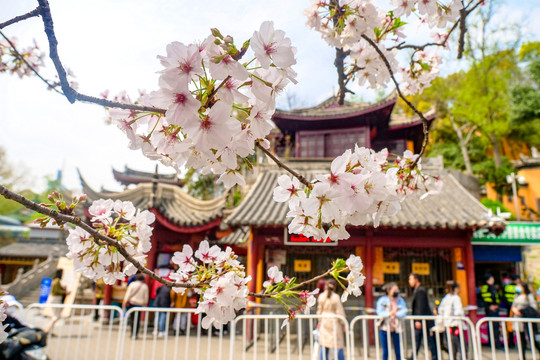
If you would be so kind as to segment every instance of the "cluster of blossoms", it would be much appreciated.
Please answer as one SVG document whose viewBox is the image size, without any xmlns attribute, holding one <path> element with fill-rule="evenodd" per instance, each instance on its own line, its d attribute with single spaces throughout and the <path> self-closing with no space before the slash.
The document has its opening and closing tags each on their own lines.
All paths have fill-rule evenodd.
<svg viewBox="0 0 540 360">
<path fill-rule="evenodd" d="M 200 244 L 198 250 L 194 252 L 190 245 L 184 245 L 182 252 L 175 252 L 172 261 L 179 268 L 169 276 L 179 286 L 172 289 L 177 292 L 183 293 L 186 289 L 182 284 L 197 287 L 193 290 L 201 296 L 196 312 L 206 314 L 201 323 L 202 327 L 207 329 L 213 324 L 218 327 L 227 323 L 235 318 L 236 312 L 246 307 L 248 292 L 247 284 L 252 277 L 246 276 L 244 267 L 240 263 L 232 250 L 228 246 L 224 252 L 216 245 L 210 247 L 208 241 L 204 240 Z"/>
<path fill-rule="evenodd" d="M 293 218 L 288 228 L 290 233 L 295 233 L 318 239 L 329 238 L 335 240 L 347 239 L 349 235 L 345 225 L 364 225 L 371 221 L 377 227 L 383 215 L 394 216 L 401 208 L 400 204 L 406 195 L 425 195 L 437 193 L 437 188 L 442 184 L 436 180 L 434 186 L 430 186 L 434 178 L 420 173 L 421 161 L 412 152 L 407 151 L 393 162 L 388 161 L 388 153 L 386 149 L 379 152 L 356 146 L 354 151 L 349 150 L 332 161 L 330 174 L 320 175 L 307 187 L 303 188 L 298 180 L 282 174 L 278 179 L 279 186 L 274 189 L 273 196 L 274 200 L 280 202 L 288 201 L 290 211 L 287 216 Z"/>
<path fill-rule="evenodd" d="M 5 40 L 0 40 L 0 73 L 5 72 L 18 75 L 20 78 L 34 74 L 28 65 L 19 57 L 22 56 L 30 66 L 37 70 L 44 65 L 43 61 L 45 54 L 41 51 L 36 43 L 24 49 L 19 49 L 18 52 L 20 56 L 14 51 L 10 44 Z M 16 39 L 10 39 L 11 43 L 16 44 Z"/>
<path fill-rule="evenodd" d="M 140 263 L 144 264 L 146 260 L 146 254 L 151 248 L 152 227 L 150 226 L 155 220 L 154 214 L 146 210 L 142 211 L 136 209 L 131 202 L 118 200 L 114 201 L 110 199 L 106 200 L 101 199 L 93 202 L 88 211 L 92 217 L 90 221 L 92 225 L 98 232 L 115 240 L 131 256 Z M 113 284 L 118 280 L 124 280 L 126 276 L 134 275 L 137 271 L 136 267 L 127 261 L 114 245 L 107 243 L 95 238 L 79 226 L 74 229 L 70 229 L 67 243 L 69 250 L 68 257 L 73 259 L 75 270 L 92 279 L 102 278 L 106 284 Z"/>
<path fill-rule="evenodd" d="M 294 55 L 296 51 L 283 31 L 274 29 L 272 22 L 267 21 L 238 49 L 231 36 L 223 36 L 216 28 L 201 44 L 186 44 L 174 42 L 166 46 L 166 56 L 159 56 L 163 68 L 159 81 L 159 90 L 143 95 L 137 100 L 138 104 L 166 110 L 164 115 L 159 112 L 142 112 L 114 109 L 109 109 L 109 121 L 114 122 L 130 138 L 130 149 L 141 149 L 144 155 L 181 171 L 184 167 L 202 169 L 203 174 L 211 172 L 219 176 L 226 187 L 246 183 L 240 171 L 242 162 L 249 162 L 246 158 L 254 153 L 256 141 L 268 148 L 269 143 L 266 137 L 272 128 L 271 117 L 275 110 L 275 98 L 289 82 L 296 83 L 296 74 L 290 67 L 296 63 Z M 254 57 L 248 62 L 239 62 L 250 49 Z M 132 102 L 124 93 L 117 97 L 121 102 Z"/>
<path fill-rule="evenodd" d="M 447 34 L 442 34 L 435 29 L 445 29 L 449 23 L 455 22 L 459 17 L 463 5 L 460 0 L 448 0 L 444 2 L 439 0 L 391 0 L 392 11 L 385 12 L 377 8 L 371 0 L 312 0 L 312 4 L 305 12 L 307 19 L 307 26 L 321 33 L 322 38 L 331 46 L 349 50 L 349 75 L 356 76 L 361 86 L 367 82 L 372 88 L 386 85 L 390 79 L 388 67 L 374 48 L 366 41 L 365 37 L 371 39 L 386 58 L 393 72 L 400 74 L 404 94 L 414 94 L 428 86 L 438 74 L 441 57 L 438 53 L 417 49 L 410 58 L 407 66 L 402 67 L 398 66 L 396 44 L 403 43 L 406 36 L 402 30 L 407 23 L 402 20 L 413 14 L 420 19 L 420 26 L 427 26 L 432 32 L 433 41 L 438 44 L 445 42 Z"/>
<path fill-rule="evenodd" d="M 283 306 L 289 316 L 283 323 L 282 327 L 284 326 L 298 314 L 309 314 L 312 308 L 316 303 L 316 297 L 319 293 L 318 287 L 313 291 L 302 290 L 298 289 L 303 285 L 296 283 L 295 278 L 289 278 L 282 273 L 276 265 L 267 270 L 268 280 L 263 283 L 265 294 L 268 294 Z M 361 273 L 363 265 L 359 256 L 351 255 L 347 260 L 339 259 L 333 262 L 332 267 L 327 273 L 336 279 L 338 283 L 343 289 L 343 294 L 340 301 L 345 302 L 350 294 L 359 297 L 362 293 L 360 288 L 364 285 L 365 276 Z M 341 274 L 348 271 L 348 275 L 345 277 Z M 345 286 L 344 282 L 348 283 Z"/>
</svg>

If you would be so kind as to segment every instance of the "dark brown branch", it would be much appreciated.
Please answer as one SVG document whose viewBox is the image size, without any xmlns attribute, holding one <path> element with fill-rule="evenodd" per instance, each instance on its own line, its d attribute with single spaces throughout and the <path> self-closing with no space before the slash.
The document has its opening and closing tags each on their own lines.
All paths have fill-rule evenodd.
<svg viewBox="0 0 540 360">
<path fill-rule="evenodd" d="M 49 56 L 53 62 L 58 75 L 63 93 L 70 103 L 77 101 L 89 102 L 108 107 L 112 107 L 131 110 L 149 112 L 165 113 L 166 110 L 152 107 L 121 103 L 78 93 L 77 91 L 70 86 L 67 77 L 67 73 L 60 59 L 58 51 L 58 42 L 55 35 L 52 17 L 49 5 L 47 0 L 38 0 L 40 6 L 38 7 L 44 24 L 44 30 L 47 36 L 49 44 Z"/>
<path fill-rule="evenodd" d="M 18 58 L 25 63 L 26 66 L 40 79 L 45 83 L 47 84 L 49 88 L 61 95 L 63 95 L 63 93 L 57 89 L 55 85 L 51 83 L 40 74 L 24 57 L 18 50 L 13 42 L 4 34 L 0 30 L 0 36 L 1 36 L 7 41 L 15 55 Z"/>
<path fill-rule="evenodd" d="M 2 23 L 0 23 L 0 29 L 2 29 L 8 26 L 23 20 L 25 20 L 32 17 L 38 16 L 40 13 L 40 9 L 39 7 L 25 14 L 16 17 L 6 21 Z"/>
<path fill-rule="evenodd" d="M 367 36 L 362 34 L 362 38 L 368 42 L 376 51 L 380 57 L 383 61 L 387 69 L 394 84 L 399 97 L 419 116 L 422 121 L 423 133 L 424 137 L 421 150 L 419 153 L 417 158 L 411 167 L 414 168 L 421 157 L 425 151 L 428 144 L 429 136 L 429 122 L 422 112 L 417 109 L 403 94 L 401 91 L 399 84 L 395 78 L 394 73 L 388 60 L 384 54 L 374 41 Z"/>
<path fill-rule="evenodd" d="M 256 147 L 260 149 L 275 162 L 278 166 L 279 167 L 285 170 L 295 177 L 303 184 L 310 189 L 312 188 L 312 184 L 303 176 L 297 172 L 293 169 L 284 164 L 277 156 L 273 154 L 268 150 L 263 147 L 259 142 L 256 142 Z"/>
</svg>

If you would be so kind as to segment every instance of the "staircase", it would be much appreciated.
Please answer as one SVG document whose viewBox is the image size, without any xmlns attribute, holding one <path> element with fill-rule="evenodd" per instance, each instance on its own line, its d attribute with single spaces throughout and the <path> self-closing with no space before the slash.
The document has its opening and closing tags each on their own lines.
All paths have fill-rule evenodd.
<svg viewBox="0 0 540 360">
<path fill-rule="evenodd" d="M 22 297 L 19 297 L 18 300 L 25 308 L 29 305 L 35 303 L 39 303 L 40 295 L 40 287 L 37 287 L 33 289 L 28 293 Z"/>
<path fill-rule="evenodd" d="M 6 291 L 13 296 L 25 306 L 35 302 L 39 302 L 40 293 L 40 289 L 42 278 L 51 277 L 55 274 L 58 259 L 50 255 L 44 262 L 35 264 L 33 268 L 25 273 L 20 272 L 12 283 L 1 286 L 1 290 Z"/>
</svg>

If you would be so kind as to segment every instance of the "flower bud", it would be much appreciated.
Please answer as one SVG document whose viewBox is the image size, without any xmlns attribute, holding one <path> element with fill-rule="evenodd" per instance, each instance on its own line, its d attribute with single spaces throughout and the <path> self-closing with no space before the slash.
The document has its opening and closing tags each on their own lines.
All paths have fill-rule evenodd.
<svg viewBox="0 0 540 360">
<path fill-rule="evenodd" d="M 211 32 L 214 37 L 218 38 L 223 39 L 223 36 L 217 28 L 211 28 Z"/>
</svg>

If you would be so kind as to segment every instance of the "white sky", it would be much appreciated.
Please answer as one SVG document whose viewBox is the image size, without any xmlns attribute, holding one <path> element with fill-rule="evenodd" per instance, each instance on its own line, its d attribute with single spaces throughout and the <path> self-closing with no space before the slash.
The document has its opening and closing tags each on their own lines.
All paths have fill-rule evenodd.
<svg viewBox="0 0 540 360">
<path fill-rule="evenodd" d="M 204 39 L 212 26 L 219 28 L 223 34 L 231 34 L 239 44 L 250 37 L 264 20 L 273 20 L 276 28 L 283 29 L 298 49 L 296 70 L 298 74 L 299 85 L 288 87 L 304 105 L 313 105 L 329 97 L 337 86 L 333 61 L 334 50 L 326 45 L 317 33 L 305 27 L 302 12 L 309 4 L 309 0 L 237 0 L 233 1 L 111 0 L 49 0 L 59 43 L 59 52 L 64 65 L 75 73 L 81 93 L 97 96 L 107 88 L 114 94 L 124 89 L 135 99 L 138 89 L 156 90 L 159 66 L 156 55 L 165 53 L 165 46 L 174 40 L 188 43 Z M 75 169 L 79 169 L 93 188 L 122 189 L 112 176 L 112 168 L 123 170 L 125 165 L 136 169 L 153 172 L 155 164 L 136 151 L 128 150 L 126 137 L 116 127 L 104 125 L 105 111 L 97 105 L 78 103 L 72 105 L 63 97 L 46 89 L 44 84 L 36 78 L 20 78 L 0 73 L 0 145 L 7 149 L 9 161 L 25 171 L 33 181 L 34 188 L 41 189 L 45 175 L 55 175 L 59 169 L 63 169 L 65 186 L 69 188 L 81 188 Z M 506 17 L 522 24 L 526 37 L 537 38 L 540 33 L 540 9 L 536 1 L 507 0 L 501 11 Z M 34 39 L 45 49 L 47 44 L 40 18 L 35 18 L 3 29 L 5 35 L 18 38 L 19 47 L 25 47 Z M 0 22 L 29 11 L 37 6 L 37 1 L 21 0 L 0 0 Z M 52 78 L 52 64 L 49 60 L 43 75 Z M 372 98 L 373 91 L 363 90 L 359 93 L 367 99 Z M 421 41 L 422 34 L 417 32 L 410 36 Z M 454 69 L 461 65 L 453 63 L 447 68 Z M 162 166 L 162 172 L 172 172 Z"/>
</svg>

